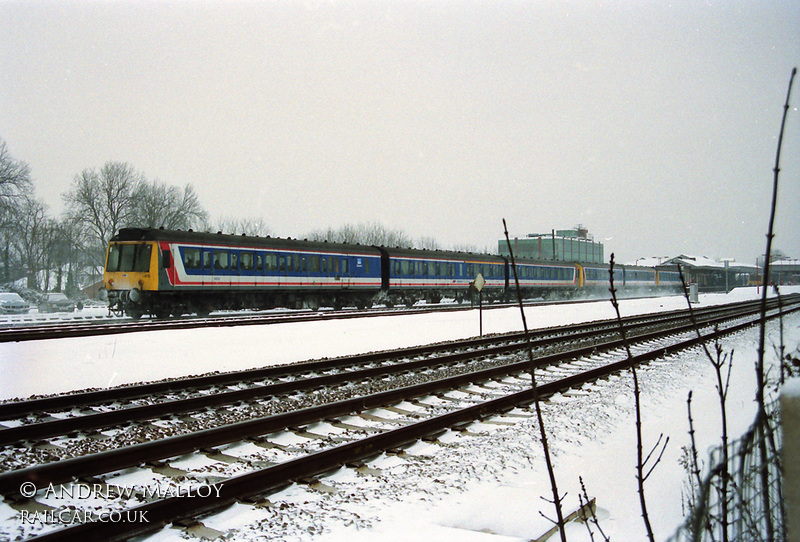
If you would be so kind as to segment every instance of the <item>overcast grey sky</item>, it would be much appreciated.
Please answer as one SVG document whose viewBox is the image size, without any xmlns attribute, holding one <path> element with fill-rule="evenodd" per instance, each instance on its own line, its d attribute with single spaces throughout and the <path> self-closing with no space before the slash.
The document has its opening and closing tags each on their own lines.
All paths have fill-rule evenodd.
<svg viewBox="0 0 800 542">
<path fill-rule="evenodd" d="M 583 224 L 621 260 L 685 253 L 753 261 L 764 249 L 777 137 L 791 69 L 800 63 L 800 5 L 797 0 L 775 1 L 417 1 L 49 2 L 0 0 L 0 133 L 14 158 L 29 163 L 38 193 L 55 214 L 62 211 L 61 197 L 77 173 L 113 161 L 128 162 L 148 177 L 181 186 L 191 182 L 212 216 L 263 216 L 277 236 L 294 236 L 343 223 L 378 222 L 416 237 L 433 236 L 445 245 L 468 244 L 495 249 L 506 217 L 513 237 Z M 784 145 L 775 246 L 800 259 L 800 83 L 796 81 Z"/>
</svg>

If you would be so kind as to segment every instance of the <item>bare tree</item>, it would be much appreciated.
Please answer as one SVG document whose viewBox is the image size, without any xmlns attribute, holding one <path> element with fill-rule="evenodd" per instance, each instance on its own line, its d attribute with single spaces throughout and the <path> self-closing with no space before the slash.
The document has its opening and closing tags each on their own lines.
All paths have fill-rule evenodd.
<svg viewBox="0 0 800 542">
<path fill-rule="evenodd" d="M 20 215 L 22 206 L 26 195 L 32 193 L 33 188 L 30 176 L 29 166 L 24 162 L 15 160 L 11 155 L 4 140 L 0 139 L 0 247 L 3 263 L 2 275 L 3 281 L 7 282 L 14 279 L 18 263 L 12 242 L 13 238 L 12 228 Z"/>
<path fill-rule="evenodd" d="M 87 169 L 73 179 L 72 190 L 63 196 L 69 218 L 87 229 L 97 249 L 104 249 L 110 239 L 119 228 L 127 224 L 132 215 L 134 196 L 143 180 L 142 176 L 134 170 L 132 166 L 126 163 L 110 162 L 104 165 L 99 172 L 93 169 Z"/>
<path fill-rule="evenodd" d="M 52 227 L 52 220 L 47 217 L 45 204 L 38 200 L 31 198 L 24 198 L 21 208 L 21 212 L 16 223 L 12 226 L 13 234 L 12 243 L 20 257 L 26 272 L 28 288 L 37 289 L 39 285 L 38 273 L 45 268 L 46 255 Z"/>
<path fill-rule="evenodd" d="M 129 224 L 143 227 L 173 229 L 186 229 L 195 228 L 206 220 L 207 214 L 200 204 L 198 197 L 191 184 L 187 184 L 183 190 L 179 188 L 157 180 L 150 182 L 142 180 L 133 194 L 131 215 L 129 219 Z"/>
<path fill-rule="evenodd" d="M 344 243 L 399 247 L 410 247 L 414 244 L 410 236 L 401 230 L 392 230 L 378 223 L 365 224 L 361 223 L 356 225 L 350 224 L 343 225 L 337 229 L 318 230 L 308 234 L 307 238 L 312 240 Z"/>
<path fill-rule="evenodd" d="M 216 226 L 209 225 L 206 229 L 213 231 L 219 231 L 223 233 L 236 235 L 243 234 L 249 236 L 258 236 L 265 237 L 271 235 L 271 229 L 263 218 L 259 217 L 254 217 L 236 218 L 228 217 L 220 219 L 216 222 Z"/>
<path fill-rule="evenodd" d="M 416 247 L 422 249 L 433 250 L 437 250 L 441 248 L 439 244 L 435 238 L 431 236 L 425 236 L 418 239 L 416 243 Z"/>
<path fill-rule="evenodd" d="M 481 248 L 476 245 L 470 244 L 456 244 L 452 246 L 452 250 L 460 252 L 469 252 L 474 253 L 487 254 L 491 253 L 490 248 Z"/>
<path fill-rule="evenodd" d="M 45 280 L 43 289 L 46 291 L 50 289 L 50 277 L 54 271 L 55 279 L 54 291 L 66 291 L 70 295 L 77 295 L 77 286 L 71 263 L 73 259 L 75 241 L 72 237 L 75 231 L 68 220 L 62 220 L 48 219 L 44 242 L 45 256 L 44 260 Z"/>
<path fill-rule="evenodd" d="M 15 220 L 21 206 L 26 195 L 32 193 L 33 188 L 28 164 L 24 162 L 15 160 L 10 154 L 4 141 L 0 138 L 0 226 L 5 226 Z"/>
</svg>

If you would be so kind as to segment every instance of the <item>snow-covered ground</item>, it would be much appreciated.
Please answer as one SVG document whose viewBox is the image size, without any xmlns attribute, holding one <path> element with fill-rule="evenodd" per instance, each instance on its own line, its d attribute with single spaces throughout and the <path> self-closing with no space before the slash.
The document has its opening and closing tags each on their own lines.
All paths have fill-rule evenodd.
<svg viewBox="0 0 800 542">
<path fill-rule="evenodd" d="M 477 425 L 480 436 L 448 434 L 437 444 L 418 445 L 406 459 L 386 456 L 372 464 L 388 476 L 358 479 L 346 468 L 324 481 L 339 490 L 332 494 L 294 486 L 270 498 L 282 508 L 297 511 L 298 525 L 274 524 L 248 511 L 237 515 L 238 507 L 204 523 L 238 528 L 231 540 L 254 540 L 267 529 L 271 538 L 295 540 L 444 540 L 531 540 L 541 535 L 548 525 L 538 512 L 554 515 L 543 499 L 551 495 L 533 418 L 513 418 L 514 425 Z M 478 309 L 474 311 L 228 328 L 146 332 L 123 335 L 0 344 L 0 400 L 218 371 L 229 371 L 323 357 L 394 348 L 478 335 Z M 628 373 L 597 386 L 597 392 L 581 397 L 560 396 L 545 404 L 545 417 L 561 492 L 567 492 L 566 508 L 577 508 L 578 476 L 582 476 L 591 495 L 597 498 L 602 529 L 614 540 L 640 540 L 645 537 L 636 493 L 632 385 Z M 681 520 L 681 489 L 686 476 L 678 461 L 682 447 L 688 443 L 686 405 L 688 390 L 694 390 L 693 409 L 701 453 L 718 442 L 719 418 L 713 371 L 698 349 L 641 370 L 646 444 L 653 445 L 661 432 L 671 438 L 663 459 L 647 484 L 650 515 L 658 539 L 667 539 Z M 729 408 L 733 435 L 742 431 L 752 422 L 757 331 L 748 331 L 727 340 L 726 349 L 735 349 Z M 526 308 L 526 315 L 530 329 L 614 317 L 613 309 L 607 300 L 594 303 Z M 522 329 L 518 308 L 483 311 L 484 334 Z M 682 296 L 649 300 L 623 300 L 620 307 L 624 316 L 686 307 Z M 755 287 L 726 294 L 701 295 L 700 306 L 758 297 Z M 784 339 L 790 352 L 800 345 L 800 318 L 792 316 L 785 322 Z M 590 540 L 584 526 L 571 526 L 570 541 Z M 153 539 L 177 539 L 176 531 L 164 531 Z M 800 292 L 800 287 L 786 287 L 782 293 Z"/>
</svg>

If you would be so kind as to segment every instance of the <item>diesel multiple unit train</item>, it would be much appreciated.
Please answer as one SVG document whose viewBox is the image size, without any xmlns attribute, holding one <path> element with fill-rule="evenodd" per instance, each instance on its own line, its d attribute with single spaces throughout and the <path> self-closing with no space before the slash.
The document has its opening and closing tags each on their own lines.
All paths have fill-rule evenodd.
<svg viewBox="0 0 800 542">
<path fill-rule="evenodd" d="M 516 296 L 514 276 L 508 259 L 495 255 L 344 244 L 264 237 L 255 237 L 155 229 L 125 228 L 109 241 L 104 278 L 110 309 L 137 318 L 147 313 L 158 317 L 193 313 L 205 315 L 214 310 L 230 309 L 309 308 L 355 306 L 363 309 L 379 302 L 389 307 L 400 304 L 410 306 L 421 300 L 437 304 L 444 296 L 460 302 L 476 295 L 476 277 L 483 277 L 481 293 L 486 301 L 511 299 Z M 516 261 L 518 282 L 525 297 L 567 297 L 583 292 L 608 290 L 608 266 L 559 262 Z M 615 266 L 615 284 L 622 289 L 680 289 L 680 279 L 676 269 Z"/>
</svg>

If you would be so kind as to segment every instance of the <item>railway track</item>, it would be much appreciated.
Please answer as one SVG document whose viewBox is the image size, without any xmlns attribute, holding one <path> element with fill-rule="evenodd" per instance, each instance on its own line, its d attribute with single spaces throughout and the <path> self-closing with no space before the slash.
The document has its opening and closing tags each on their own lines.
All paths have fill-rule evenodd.
<svg viewBox="0 0 800 542">
<path fill-rule="evenodd" d="M 503 335 L 384 352 L 380 352 L 244 371 L 129 386 L 28 400 L 0 403 L 0 446 L 25 441 L 31 441 L 76 431 L 93 431 L 108 426 L 280 395 L 290 395 L 315 389 L 332 388 L 341 384 L 452 365 L 474 357 L 474 351 L 479 348 L 483 357 L 517 352 L 527 344 L 523 333 L 511 333 Z M 617 321 L 602 321 L 537 331 L 529 334 L 531 346 L 540 352 L 555 345 L 588 343 L 595 345 L 618 335 Z M 687 310 L 648 316 L 629 317 L 623 321 L 629 333 L 640 334 L 652 328 L 669 328 L 690 323 Z M 705 308 L 695 311 L 699 321 L 739 314 L 740 310 L 758 311 L 757 301 L 729 306 Z M 160 401 L 147 400 L 147 404 L 141 404 L 140 398 L 151 398 L 161 393 Z M 2 420 L 11 420 L 13 427 L 3 427 Z"/>
<path fill-rule="evenodd" d="M 121 521 L 94 521 L 42 535 L 41 540 L 98 539 L 122 539 L 266 494 L 267 490 L 393 449 L 531 401 L 530 364 L 516 358 L 527 341 L 518 335 L 437 346 L 426 351 L 373 354 L 378 358 L 348 360 L 345 371 L 335 369 L 343 360 L 326 365 L 299 364 L 285 369 L 279 384 L 256 383 L 257 393 L 245 400 L 258 402 L 309 394 L 311 388 L 329 390 L 364 382 L 366 378 L 389 384 L 383 391 L 363 392 L 354 388 L 352 397 L 256 418 L 246 411 L 246 420 L 188 432 L 120 448 L 19 468 L 0 474 L 0 491 L 19 511 L 48 510 L 42 499 L 55 485 L 69 493 L 71 488 L 92 487 L 95 493 L 114 495 L 102 507 Z M 649 361 L 698 343 L 694 329 L 686 324 L 686 314 L 672 314 L 628 319 L 625 325 L 637 352 L 633 360 L 626 359 L 612 322 L 592 323 L 593 329 L 556 328 L 530 340 L 539 354 L 536 362 L 539 393 L 545 396 L 590 382 L 635 364 Z M 133 422 L 128 418 L 109 420 L 79 413 L 59 420 L 21 424 L 0 431 L 5 450 L 14 450 L 14 445 L 31 438 L 43 439 L 36 446 L 47 448 L 63 446 L 70 439 L 103 442 L 102 427 Z M 148 500 L 138 492 L 133 499 L 119 495 L 119 479 L 128 469 L 148 471 L 164 477 L 154 483 L 176 488 L 169 474 L 188 477 L 175 458 L 196 457 L 249 470 L 246 474 L 232 474 L 234 467 L 222 468 L 213 476 L 191 478 L 182 495 L 168 495 L 134 507 L 130 501 Z M 243 399 L 237 395 L 228 396 L 208 386 L 204 394 L 152 404 L 163 410 L 161 422 L 171 423 L 177 415 L 225 405 L 241 409 Z M 758 304 L 746 303 L 698 313 L 705 329 L 720 327 L 722 333 L 731 333 L 754 324 Z M 78 393 L 58 408 L 84 410 L 93 399 Z M 297 455 L 285 443 L 288 434 L 314 443 Z M 43 404 L 19 402 L 1 406 L 19 409 L 15 415 L 29 416 Z M 231 454 L 242 447 L 262 450 L 267 459 L 243 459 Z M 215 403 L 198 406 L 190 402 L 202 397 L 214 397 Z M 264 376 L 238 373 L 239 383 Z M 140 407 L 111 409 L 126 415 Z M 398 375 L 415 375 L 408 386 Z M 786 299 L 785 311 L 798 308 Z M 87 424 L 79 429 L 67 424 Z M 39 491 L 29 494 L 33 483 Z M 198 381 L 187 386 L 197 390 Z M 152 419 L 152 414 L 134 420 Z M 141 397 L 142 389 L 130 396 Z M 217 382 L 213 386 L 231 385 Z"/>
<path fill-rule="evenodd" d="M 78 318 L 61 321 L 45 321 L 32 323 L 28 320 L 3 326 L 0 324 L 0 343 L 62 338 L 107 335 L 149 331 L 204 328 L 202 327 L 227 327 L 315 321 L 396 315 L 410 315 L 429 312 L 461 311 L 474 310 L 475 306 L 456 304 L 444 304 L 440 305 L 422 305 L 414 307 L 376 308 L 363 310 L 355 309 L 308 311 L 225 314 L 214 315 L 207 317 L 190 317 L 163 319 L 150 319 L 134 320 L 129 318 L 112 317 Z M 577 299 L 561 301 L 529 301 L 525 304 L 531 306 L 545 304 L 569 304 L 593 302 L 597 299 Z M 484 310 L 506 308 L 515 305 L 508 303 L 495 303 L 483 305 Z"/>
</svg>

